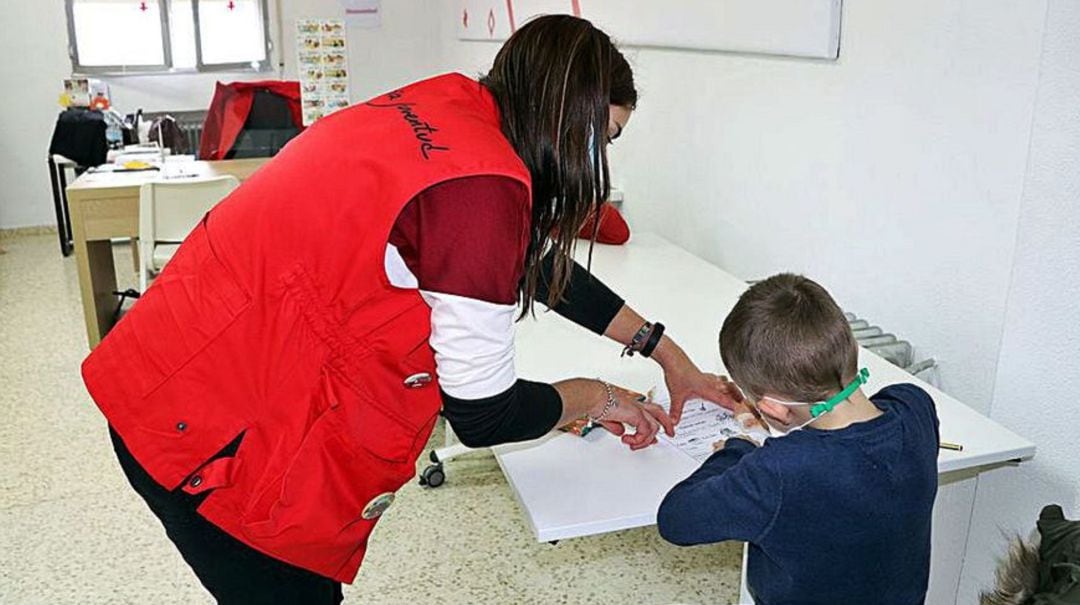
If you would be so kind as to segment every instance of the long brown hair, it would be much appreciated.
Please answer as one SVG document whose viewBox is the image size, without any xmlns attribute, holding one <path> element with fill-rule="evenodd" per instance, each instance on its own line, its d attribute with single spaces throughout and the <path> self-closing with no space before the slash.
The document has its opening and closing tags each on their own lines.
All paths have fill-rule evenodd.
<svg viewBox="0 0 1080 605">
<path fill-rule="evenodd" d="M 501 111 L 503 132 L 532 175 L 532 221 L 524 275 L 518 289 L 523 317 L 530 312 L 542 278 L 550 277 L 547 305 L 552 306 L 561 299 L 570 274 L 575 236 L 590 215 L 598 215 L 600 204 L 610 193 L 606 143 L 610 104 L 635 108 L 637 99 L 631 68 L 607 35 L 586 20 L 566 15 L 550 15 L 531 20 L 510 37 L 498 53 L 488 74 L 480 80 L 493 94 Z M 551 276 L 541 276 L 541 261 L 549 245 L 555 250 Z"/>
</svg>

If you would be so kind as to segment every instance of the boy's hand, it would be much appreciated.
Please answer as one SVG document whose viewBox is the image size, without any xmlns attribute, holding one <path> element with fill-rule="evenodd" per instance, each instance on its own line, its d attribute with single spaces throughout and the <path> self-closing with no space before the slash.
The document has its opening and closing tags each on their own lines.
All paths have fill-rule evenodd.
<svg viewBox="0 0 1080 605">
<path fill-rule="evenodd" d="M 756 447 L 760 447 L 762 444 L 746 435 L 739 435 L 731 438 L 732 439 L 740 439 L 748 442 L 752 444 Z M 729 439 L 722 439 L 713 443 L 713 450 L 714 452 L 722 450 L 726 445 Z"/>
</svg>

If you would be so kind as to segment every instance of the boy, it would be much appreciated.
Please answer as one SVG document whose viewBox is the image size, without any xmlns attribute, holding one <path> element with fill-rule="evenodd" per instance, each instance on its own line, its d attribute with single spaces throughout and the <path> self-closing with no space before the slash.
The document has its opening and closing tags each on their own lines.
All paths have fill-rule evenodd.
<svg viewBox="0 0 1080 605">
<path fill-rule="evenodd" d="M 924 603 L 928 580 L 932 509 L 937 487 L 938 422 L 933 401 L 922 389 L 910 384 L 893 385 L 868 398 L 860 389 L 868 373 L 857 370 L 858 347 L 842 311 L 822 287 L 805 277 L 782 273 L 752 286 L 743 294 L 725 321 L 720 334 L 721 357 L 729 373 L 774 436 L 759 447 L 745 439 L 731 439 L 666 496 L 658 513 L 658 529 L 665 539 L 680 546 L 734 540 L 750 542 L 746 581 L 757 605 L 910 605 Z"/>
</svg>

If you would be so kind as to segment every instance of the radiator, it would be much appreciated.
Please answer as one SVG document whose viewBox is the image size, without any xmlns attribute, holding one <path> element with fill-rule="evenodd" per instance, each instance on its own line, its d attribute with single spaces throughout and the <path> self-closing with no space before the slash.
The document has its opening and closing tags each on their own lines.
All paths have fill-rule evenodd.
<svg viewBox="0 0 1080 605">
<path fill-rule="evenodd" d="M 151 123 L 158 118 L 164 116 L 171 116 L 176 122 L 185 137 L 187 148 L 183 153 L 194 155 L 198 155 L 200 146 L 204 122 L 208 111 L 202 110 L 192 111 L 167 111 L 143 112 L 143 120 Z"/>
<path fill-rule="evenodd" d="M 203 128 L 203 121 L 195 122 L 178 122 L 178 124 L 185 136 L 188 146 L 188 153 L 194 155 L 198 155 L 200 147 Z"/>
<path fill-rule="evenodd" d="M 877 354 L 893 364 L 914 375 L 935 367 L 936 361 L 931 358 L 915 362 L 913 346 L 907 341 L 899 339 L 896 335 L 884 332 L 882 328 L 871 325 L 869 321 L 859 318 L 854 314 L 845 312 L 845 316 L 859 345 Z"/>
</svg>

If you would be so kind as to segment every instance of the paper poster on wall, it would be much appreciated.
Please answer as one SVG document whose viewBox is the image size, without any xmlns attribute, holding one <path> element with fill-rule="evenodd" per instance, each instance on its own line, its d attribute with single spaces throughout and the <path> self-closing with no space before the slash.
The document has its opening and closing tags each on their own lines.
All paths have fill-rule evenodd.
<svg viewBox="0 0 1080 605">
<path fill-rule="evenodd" d="M 460 0 L 461 11 L 455 16 L 459 39 L 503 41 L 530 19 L 543 14 L 570 14 L 588 19 L 611 35 L 620 45 L 716 51 L 829 59 L 838 59 L 842 5 L 842 0 L 653 0 L 633 3 L 633 10 L 629 9 L 625 0 Z"/>
<path fill-rule="evenodd" d="M 301 87 L 303 122 L 306 127 L 318 119 L 350 104 L 348 60 L 344 20 L 337 19 L 299 19 L 297 25 L 298 70 Z"/>
<path fill-rule="evenodd" d="M 355 27 L 367 29 L 378 29 L 381 25 L 381 0 L 340 0 L 345 10 L 345 23 L 347 27 Z"/>
</svg>

